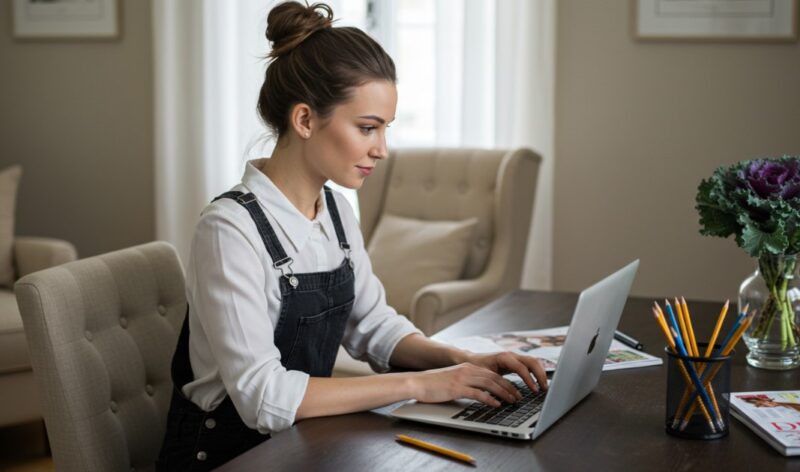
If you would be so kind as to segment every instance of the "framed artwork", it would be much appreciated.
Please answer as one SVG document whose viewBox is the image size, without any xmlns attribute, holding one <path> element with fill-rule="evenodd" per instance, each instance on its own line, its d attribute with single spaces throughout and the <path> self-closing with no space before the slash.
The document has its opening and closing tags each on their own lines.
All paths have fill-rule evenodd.
<svg viewBox="0 0 800 472">
<path fill-rule="evenodd" d="M 13 0 L 13 33 L 15 38 L 24 39 L 116 39 L 119 35 L 119 9 L 118 0 Z"/>
<path fill-rule="evenodd" d="M 798 40 L 798 0 L 633 0 L 633 25 L 635 38 L 640 40 L 669 41 L 681 40 L 692 41 L 784 41 L 789 42 Z"/>
</svg>

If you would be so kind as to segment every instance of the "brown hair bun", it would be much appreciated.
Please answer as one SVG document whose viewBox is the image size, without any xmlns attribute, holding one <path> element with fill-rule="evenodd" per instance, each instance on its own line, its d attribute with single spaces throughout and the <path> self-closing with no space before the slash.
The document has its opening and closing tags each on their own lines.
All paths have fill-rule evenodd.
<svg viewBox="0 0 800 472">
<path fill-rule="evenodd" d="M 272 50 L 269 55 L 270 58 L 276 58 L 287 53 L 295 48 L 311 35 L 320 30 L 331 27 L 333 20 L 333 13 L 331 8 L 323 3 L 315 3 L 308 6 L 292 0 L 278 5 L 270 11 L 267 20 L 266 38 L 272 42 Z"/>
</svg>

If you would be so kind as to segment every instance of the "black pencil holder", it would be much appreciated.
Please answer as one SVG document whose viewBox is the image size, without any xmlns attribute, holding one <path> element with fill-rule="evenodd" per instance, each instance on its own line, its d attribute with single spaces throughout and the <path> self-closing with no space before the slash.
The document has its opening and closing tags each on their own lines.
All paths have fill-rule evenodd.
<svg viewBox="0 0 800 472">
<path fill-rule="evenodd" d="M 680 356 L 667 349 L 667 386 L 665 428 L 668 434 L 683 438 L 708 440 L 721 438 L 727 435 L 729 430 L 730 365 L 732 356 L 702 357 L 686 357 Z M 703 353 L 708 343 L 698 343 L 698 352 Z M 702 390 L 698 394 L 697 383 L 702 384 Z M 715 351 L 720 347 L 715 345 Z"/>
</svg>

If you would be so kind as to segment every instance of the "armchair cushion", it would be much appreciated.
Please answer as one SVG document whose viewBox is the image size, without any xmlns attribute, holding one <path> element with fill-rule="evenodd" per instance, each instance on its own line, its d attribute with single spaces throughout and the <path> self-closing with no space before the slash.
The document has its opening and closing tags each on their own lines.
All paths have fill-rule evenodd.
<svg viewBox="0 0 800 472">
<path fill-rule="evenodd" d="M 17 188 L 22 171 L 21 165 L 14 165 L 0 172 L 0 286 L 7 287 L 11 287 L 15 279 L 15 274 L 12 255 L 13 249 L 14 227 L 14 218 Z"/>
<path fill-rule="evenodd" d="M 34 272 L 66 263 L 77 259 L 77 253 L 74 245 L 66 241 L 52 238 L 34 237 L 16 237 L 14 240 L 14 257 L 18 277 L 22 277 Z"/>
<path fill-rule="evenodd" d="M 379 222 L 369 243 L 368 252 L 373 265 L 373 271 L 386 287 L 387 302 L 400 313 L 410 315 L 411 303 L 415 294 L 422 288 L 430 284 L 460 279 L 463 273 L 469 250 L 472 244 L 477 218 L 472 218 L 460 221 L 426 221 L 385 214 Z"/>
</svg>

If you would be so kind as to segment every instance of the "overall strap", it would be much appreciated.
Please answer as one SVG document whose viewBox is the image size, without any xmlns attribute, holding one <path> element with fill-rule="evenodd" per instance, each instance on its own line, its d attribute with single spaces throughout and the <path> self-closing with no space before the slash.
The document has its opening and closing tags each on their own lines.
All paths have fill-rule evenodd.
<svg viewBox="0 0 800 472">
<path fill-rule="evenodd" d="M 325 192 L 326 200 L 331 217 L 339 243 L 340 248 L 343 249 L 349 258 L 349 254 L 350 246 L 347 241 L 333 193 L 329 187 L 325 186 L 324 188 Z"/>
<path fill-rule="evenodd" d="M 273 266 L 278 270 L 284 265 L 292 262 L 291 258 L 287 256 L 277 237 L 275 232 L 258 203 L 254 194 L 250 193 L 245 194 L 238 191 L 229 191 L 215 198 L 212 202 L 222 198 L 231 198 L 247 209 L 256 225 L 258 231 L 273 262 Z"/>
</svg>

